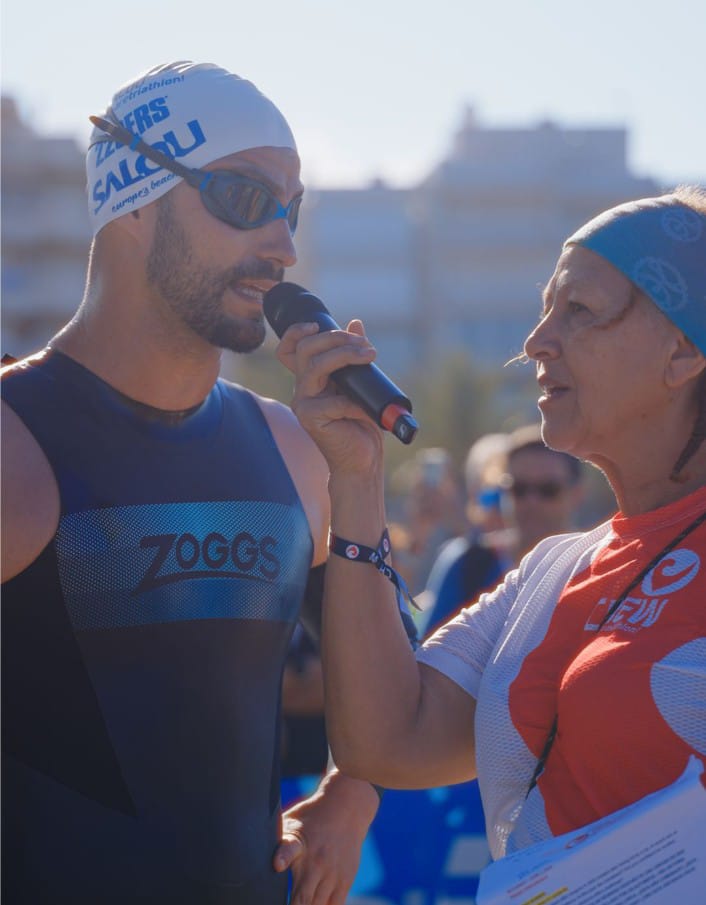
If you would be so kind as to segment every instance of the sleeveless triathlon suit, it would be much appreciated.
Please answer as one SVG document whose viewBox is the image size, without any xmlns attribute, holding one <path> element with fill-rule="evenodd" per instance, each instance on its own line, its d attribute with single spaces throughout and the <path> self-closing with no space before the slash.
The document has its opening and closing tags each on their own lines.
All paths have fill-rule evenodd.
<svg viewBox="0 0 706 905">
<path fill-rule="evenodd" d="M 2 395 L 35 436 L 53 468 L 62 499 L 58 532 L 35 561 L 3 587 L 2 664 L 3 775 L 3 903 L 94 905 L 132 902 L 201 905 L 261 905 L 285 902 L 287 879 L 270 868 L 279 830 L 279 705 L 281 672 L 311 565 L 313 544 L 301 502 L 257 402 L 248 391 L 220 380 L 200 406 L 181 418 L 129 400 L 68 357 L 54 351 L 6 375 Z"/>
</svg>

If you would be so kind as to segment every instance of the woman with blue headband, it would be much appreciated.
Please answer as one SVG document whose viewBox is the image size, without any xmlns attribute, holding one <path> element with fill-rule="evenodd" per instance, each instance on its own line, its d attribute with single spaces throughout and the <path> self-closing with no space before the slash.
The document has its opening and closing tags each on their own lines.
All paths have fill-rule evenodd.
<svg viewBox="0 0 706 905">
<path fill-rule="evenodd" d="M 382 434 L 354 403 L 336 392 L 328 378 L 340 366 L 373 360 L 375 354 L 358 321 L 338 333 L 318 333 L 314 325 L 296 325 L 283 339 L 279 357 L 298 374 L 294 410 L 329 462 L 333 536 L 326 583 L 323 651 L 327 693 L 327 725 L 336 762 L 349 773 L 388 787 L 430 787 L 479 778 L 491 851 L 495 858 L 595 821 L 677 781 L 693 757 L 706 760 L 706 430 L 706 191 L 682 187 L 667 195 L 621 205 L 592 220 L 568 239 L 544 293 L 540 321 L 525 342 L 525 355 L 536 367 L 544 442 L 599 467 L 611 483 L 620 508 L 614 518 L 590 532 L 545 538 L 501 584 L 440 629 L 414 654 L 401 627 L 390 575 L 345 557 L 346 548 L 378 549 L 384 526 Z"/>
</svg>

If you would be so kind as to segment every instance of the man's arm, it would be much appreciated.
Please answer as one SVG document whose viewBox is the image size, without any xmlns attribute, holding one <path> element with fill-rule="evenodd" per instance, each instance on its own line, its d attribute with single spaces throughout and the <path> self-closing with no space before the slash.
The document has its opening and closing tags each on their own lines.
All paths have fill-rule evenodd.
<svg viewBox="0 0 706 905">
<path fill-rule="evenodd" d="M 277 871 L 292 870 L 293 882 L 291 905 L 344 905 L 358 868 L 363 842 L 378 808 L 378 796 L 370 783 L 353 780 L 334 769 L 325 776 L 314 795 L 289 809 L 283 816 L 283 835 L 274 857 L 274 866 Z"/>
<path fill-rule="evenodd" d="M 274 855 L 274 869 L 281 871 L 291 868 L 293 877 L 292 905 L 343 905 L 358 868 L 362 844 L 379 805 L 379 793 L 367 782 L 347 777 L 334 768 L 324 776 L 317 790 L 312 796 L 288 809 L 283 816 L 282 840 Z M 307 515 L 314 544 L 313 567 L 310 571 L 300 620 L 311 637 L 317 641 L 320 637 L 325 568 L 328 552 L 328 535 L 330 508 L 327 488 L 328 468 L 325 459 L 289 408 L 271 400 L 258 399 L 289 470 Z"/>
<path fill-rule="evenodd" d="M 303 429 L 291 409 L 274 400 L 256 397 L 292 478 L 308 520 L 314 546 L 312 567 L 325 563 L 328 555 L 328 530 L 330 519 L 330 505 L 327 491 L 328 467 L 325 460 L 316 446 Z"/>
<path fill-rule="evenodd" d="M 0 454 L 2 468 L 1 477 L 2 491 L 1 514 L 2 556 L 2 582 L 7 581 L 17 575 L 33 562 L 55 533 L 58 523 L 60 511 L 59 493 L 51 467 L 36 441 L 19 417 L 4 401 L 2 405 L 1 448 Z"/>
</svg>

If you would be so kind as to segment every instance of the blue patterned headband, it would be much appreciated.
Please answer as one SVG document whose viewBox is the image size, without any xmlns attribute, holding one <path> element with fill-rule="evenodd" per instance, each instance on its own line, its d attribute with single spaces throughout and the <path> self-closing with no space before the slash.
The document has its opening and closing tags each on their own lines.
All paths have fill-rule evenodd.
<svg viewBox="0 0 706 905">
<path fill-rule="evenodd" d="M 650 198 L 624 204 L 606 211 L 584 225 L 565 242 L 565 246 L 576 244 L 594 251 L 618 269 L 652 300 L 663 313 L 706 355 L 706 216 L 683 204 L 673 194 L 656 198 Z"/>
</svg>

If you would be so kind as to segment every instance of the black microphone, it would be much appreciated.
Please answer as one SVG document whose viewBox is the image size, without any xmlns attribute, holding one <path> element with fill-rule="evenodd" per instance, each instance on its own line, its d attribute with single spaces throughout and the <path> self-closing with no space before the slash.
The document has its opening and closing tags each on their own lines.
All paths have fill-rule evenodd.
<svg viewBox="0 0 706 905">
<path fill-rule="evenodd" d="M 331 378 L 344 393 L 355 402 L 381 427 L 391 432 L 405 444 L 411 443 L 418 431 L 418 424 L 411 414 L 412 405 L 409 399 L 374 363 L 357 365 L 346 365 L 331 374 Z M 332 317 L 323 302 L 311 292 L 294 283 L 282 282 L 273 287 L 264 296 L 264 313 L 271 327 L 280 339 L 290 326 L 296 323 L 316 322 L 322 332 L 341 329 Z"/>
</svg>

